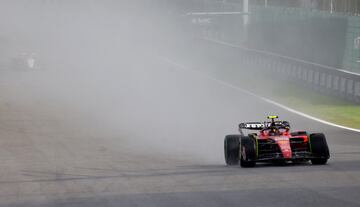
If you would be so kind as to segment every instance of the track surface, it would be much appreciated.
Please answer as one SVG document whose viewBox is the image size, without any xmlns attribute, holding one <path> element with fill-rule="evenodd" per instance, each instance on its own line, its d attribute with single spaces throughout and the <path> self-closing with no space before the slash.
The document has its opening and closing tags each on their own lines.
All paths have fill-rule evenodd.
<svg viewBox="0 0 360 207">
<path fill-rule="evenodd" d="M 80 85 L 77 74 L 69 73 L 56 74 L 44 71 L 18 73 L 8 72 L 1 75 L 0 122 L 0 206 L 55 206 L 201 206 L 360 206 L 360 134 L 327 126 L 295 115 L 257 99 L 187 71 L 178 70 L 172 65 L 153 58 L 145 58 L 140 62 L 132 63 L 131 70 L 124 69 L 108 71 L 107 75 L 101 76 L 89 72 Z M 332 154 L 327 166 L 314 166 L 310 164 L 282 166 L 260 165 L 251 169 L 224 166 L 223 157 L 223 136 L 236 133 L 238 122 L 263 120 L 267 114 L 279 114 L 282 119 L 289 120 L 295 129 L 325 132 Z M 48 77 L 64 77 L 67 81 L 65 87 L 62 83 Z"/>
</svg>

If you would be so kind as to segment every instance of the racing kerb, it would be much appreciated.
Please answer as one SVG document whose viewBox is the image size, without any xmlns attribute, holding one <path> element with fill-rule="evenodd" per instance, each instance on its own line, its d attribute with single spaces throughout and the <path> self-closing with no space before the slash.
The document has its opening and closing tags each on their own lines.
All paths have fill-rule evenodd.
<svg viewBox="0 0 360 207">
<path fill-rule="evenodd" d="M 268 74 L 274 74 L 274 77 L 278 77 L 282 79 L 292 80 L 303 86 L 327 95 L 331 95 L 337 97 L 350 101 L 354 103 L 360 104 L 360 74 L 354 73 L 331 67 L 305 61 L 268 52 L 246 48 L 208 37 L 201 38 L 211 44 L 216 44 L 220 47 L 235 49 L 237 50 L 238 57 L 242 63 L 253 66 L 256 68 L 260 68 Z"/>
</svg>

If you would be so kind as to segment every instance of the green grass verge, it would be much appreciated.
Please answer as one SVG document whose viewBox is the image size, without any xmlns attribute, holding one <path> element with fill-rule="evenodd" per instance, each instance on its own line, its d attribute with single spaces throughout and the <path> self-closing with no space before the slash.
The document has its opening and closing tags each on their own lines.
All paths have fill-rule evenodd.
<svg viewBox="0 0 360 207">
<path fill-rule="evenodd" d="M 202 60 L 201 57 L 198 57 L 200 64 L 194 67 L 204 72 L 224 81 L 240 87 L 257 94 L 275 101 L 293 109 L 330 122 L 341 125 L 353 128 L 360 129 L 360 106 L 347 101 L 345 101 L 340 98 L 324 95 L 289 81 L 290 82 L 275 80 L 273 80 L 273 76 L 269 77 L 264 77 L 264 73 L 240 71 L 242 67 L 237 66 L 230 61 L 228 62 L 221 62 L 219 58 L 204 66 L 203 63 L 209 60 L 208 59 Z"/>
<path fill-rule="evenodd" d="M 287 106 L 330 122 L 354 128 L 360 129 L 360 106 L 340 99 L 335 97 L 320 94 L 304 88 L 289 84 L 285 89 L 279 90 L 275 90 L 274 97 L 279 102 Z M 280 86 L 275 86 L 276 89 Z"/>
<path fill-rule="evenodd" d="M 360 105 L 349 102 L 336 97 L 320 94 L 320 93 L 291 82 L 271 80 L 267 79 L 260 75 L 256 75 L 252 77 L 246 76 L 239 78 L 239 76 L 226 76 L 222 75 L 221 79 L 225 80 L 257 94 L 275 101 L 293 109 L 330 122 L 341 125 L 353 128 L 360 129 Z"/>
</svg>

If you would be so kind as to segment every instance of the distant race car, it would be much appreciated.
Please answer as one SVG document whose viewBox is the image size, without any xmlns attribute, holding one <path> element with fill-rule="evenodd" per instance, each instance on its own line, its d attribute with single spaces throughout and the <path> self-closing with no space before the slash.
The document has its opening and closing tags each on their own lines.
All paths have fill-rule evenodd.
<svg viewBox="0 0 360 207">
<path fill-rule="evenodd" d="M 312 164 L 319 165 L 325 165 L 330 157 L 329 150 L 324 133 L 319 133 L 309 134 L 305 131 L 290 132 L 290 125 L 288 121 L 275 121 L 279 116 L 267 116 L 272 121 L 240 123 L 239 126 L 240 135 L 226 135 L 224 142 L 224 148 L 225 160 L 227 165 L 236 165 L 240 163 L 241 167 L 254 167 L 257 162 L 288 163 L 286 162 L 307 162 L 310 160 Z M 250 133 L 247 135 L 244 134 L 243 129 L 254 130 L 258 130 L 260 133 Z"/>
<path fill-rule="evenodd" d="M 31 53 L 29 54 L 24 52 L 13 58 L 12 59 L 11 65 L 14 70 L 23 71 L 29 70 L 38 69 L 38 65 L 36 60 L 35 57 L 36 56 L 35 53 Z"/>
</svg>

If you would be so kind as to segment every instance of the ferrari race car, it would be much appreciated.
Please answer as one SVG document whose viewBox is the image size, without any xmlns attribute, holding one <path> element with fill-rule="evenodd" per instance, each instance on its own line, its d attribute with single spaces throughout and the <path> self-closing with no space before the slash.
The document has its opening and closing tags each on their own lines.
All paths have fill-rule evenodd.
<svg viewBox="0 0 360 207">
<path fill-rule="evenodd" d="M 270 121 L 260 122 L 239 123 L 239 127 L 240 135 L 226 135 L 224 142 L 224 148 L 225 160 L 227 165 L 236 165 L 240 163 L 240 167 L 254 167 L 257 162 L 288 163 L 286 162 L 307 162 L 310 160 L 312 164 L 319 165 L 325 165 L 330 157 L 329 149 L 325 137 L 323 133 L 317 133 L 309 134 L 305 131 L 300 131 L 290 132 L 290 125 L 288 121 L 277 121 L 278 116 L 267 116 Z M 243 131 L 244 129 L 249 130 L 256 130 L 260 133 L 250 133 L 246 136 Z"/>
</svg>

